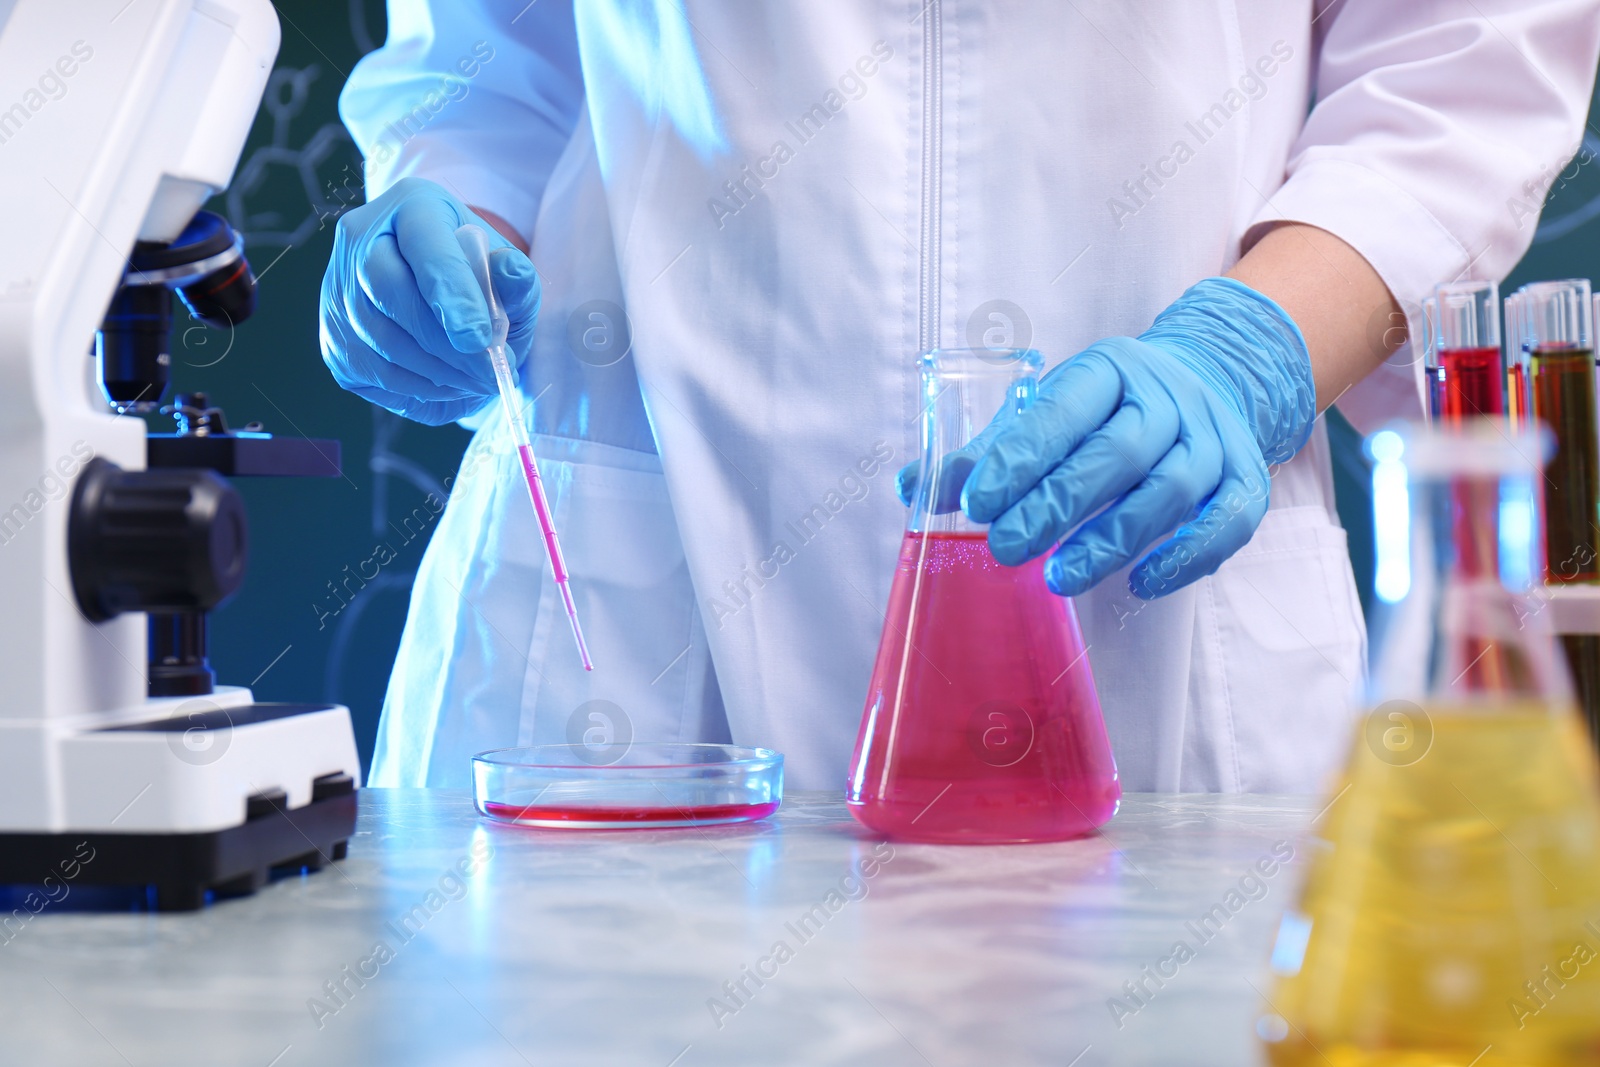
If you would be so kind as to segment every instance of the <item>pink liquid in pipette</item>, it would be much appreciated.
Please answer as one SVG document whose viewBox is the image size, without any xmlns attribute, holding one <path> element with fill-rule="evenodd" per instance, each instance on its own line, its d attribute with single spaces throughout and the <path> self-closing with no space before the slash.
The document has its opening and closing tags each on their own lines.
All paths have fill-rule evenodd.
<svg viewBox="0 0 1600 1067">
<path fill-rule="evenodd" d="M 575 606 L 570 589 L 568 574 L 531 445 L 526 444 L 517 446 L 532 501 L 547 549 L 550 562 L 579 651 L 585 671 L 593 671 L 591 659 L 578 621 Z"/>
<path fill-rule="evenodd" d="M 568 582 L 568 576 L 554 528 L 553 521 L 532 450 L 531 445 L 520 445 L 518 450 L 534 508 L 548 551 L 555 580 L 563 585 Z"/>
<path fill-rule="evenodd" d="M 891 588 L 884 633 L 873 672 L 846 798 L 853 816 L 871 829 L 898 839 L 946 843 L 1056 840 L 1090 833 L 1117 812 L 1121 791 L 1082 637 L 1067 601 L 1046 590 L 1042 557 L 1020 567 L 1003 566 L 992 557 L 982 532 L 907 533 Z"/>
</svg>

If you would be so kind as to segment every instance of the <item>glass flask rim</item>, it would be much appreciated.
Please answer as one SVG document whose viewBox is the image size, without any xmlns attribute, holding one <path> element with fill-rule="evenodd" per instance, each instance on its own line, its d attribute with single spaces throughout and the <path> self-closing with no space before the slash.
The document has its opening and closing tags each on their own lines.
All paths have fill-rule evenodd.
<svg viewBox="0 0 1600 1067">
<path fill-rule="evenodd" d="M 1507 427 L 1495 416 L 1473 416 L 1447 426 L 1420 421 L 1404 421 L 1387 424 L 1366 438 L 1362 448 L 1367 458 L 1374 463 L 1398 462 L 1409 476 L 1422 481 L 1456 477 L 1538 477 L 1554 452 L 1554 435 L 1541 422 L 1525 427 Z"/>
<path fill-rule="evenodd" d="M 612 763 L 597 764 L 581 757 L 580 751 L 594 751 L 585 744 L 548 744 L 502 748 L 479 752 L 472 757 L 472 764 L 515 771 L 580 771 L 595 777 L 621 777 L 633 772 L 715 770 L 719 772 L 760 771 L 783 765 L 784 756 L 770 749 L 715 743 L 629 742 L 623 757 Z M 623 762 L 628 754 L 656 753 L 654 762 Z M 722 757 L 697 761 L 686 757 L 713 754 Z"/>
<path fill-rule="evenodd" d="M 1037 376 L 1043 371 L 1044 359 L 1041 351 L 1031 348 L 990 348 L 951 347 L 932 349 L 919 354 L 917 364 L 923 374 L 945 379 L 997 376 L 1021 377 L 1030 375 Z"/>
</svg>

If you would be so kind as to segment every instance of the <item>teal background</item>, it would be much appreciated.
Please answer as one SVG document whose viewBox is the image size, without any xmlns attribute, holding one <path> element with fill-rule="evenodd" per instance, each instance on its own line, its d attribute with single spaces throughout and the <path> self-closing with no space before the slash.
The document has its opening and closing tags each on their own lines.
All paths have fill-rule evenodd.
<svg viewBox="0 0 1600 1067">
<path fill-rule="evenodd" d="M 173 391 L 204 390 L 236 426 L 258 419 L 272 432 L 342 440 L 345 477 L 325 480 L 239 479 L 251 520 L 251 570 L 244 589 L 213 616 L 212 659 L 221 681 L 252 684 L 260 700 L 336 700 L 351 707 L 364 765 L 368 762 L 387 677 L 398 642 L 411 583 L 427 536 L 407 538 L 400 525 L 454 471 L 470 435 L 455 426 L 428 428 L 392 416 L 337 388 L 321 362 L 317 333 L 317 300 L 337 215 L 362 201 L 360 159 L 337 116 L 337 94 L 356 59 L 383 41 L 385 19 L 381 0 L 286 0 L 277 4 L 284 37 L 276 67 L 231 191 L 211 204 L 246 235 L 248 255 L 261 280 L 258 313 L 231 337 L 180 321 L 174 341 Z M 1544 277 L 1589 276 L 1594 270 L 1595 215 L 1600 214 L 1600 174 L 1592 162 L 1558 176 L 1532 249 L 1506 285 Z M 1372 559 L 1368 475 L 1358 436 L 1336 412 L 1328 416 L 1341 515 L 1351 536 L 1351 553 L 1365 605 L 1370 595 Z M 384 542 L 396 557 L 346 605 L 332 594 Z M 1600 136 L 1592 126 L 1586 137 L 1587 152 L 1600 154 Z M 1504 204 L 1484 204 L 1484 211 L 1508 211 Z"/>
</svg>

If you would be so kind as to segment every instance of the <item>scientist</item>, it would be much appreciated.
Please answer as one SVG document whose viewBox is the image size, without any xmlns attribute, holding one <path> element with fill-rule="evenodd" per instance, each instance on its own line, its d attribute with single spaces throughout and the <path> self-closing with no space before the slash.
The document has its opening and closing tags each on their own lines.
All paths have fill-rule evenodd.
<svg viewBox="0 0 1600 1067">
<path fill-rule="evenodd" d="M 1148 4 L 883 0 L 391 2 L 388 43 L 358 63 L 341 96 L 342 115 L 366 158 L 367 203 L 341 217 L 321 296 L 323 357 L 344 387 L 407 418 L 479 427 L 418 574 L 384 710 L 371 779 L 377 785 L 463 785 L 475 750 L 543 742 L 730 739 L 785 751 L 792 787 L 839 789 L 847 769 L 904 521 L 895 472 L 916 457 L 917 351 L 940 346 L 1034 346 L 1052 366 L 1035 408 L 993 439 L 966 485 L 965 506 L 1006 564 L 1048 553 L 1047 583 L 1076 600 L 1124 785 L 1131 790 L 1308 791 L 1340 760 L 1364 659 L 1364 631 L 1333 496 L 1322 410 L 1335 402 L 1360 426 L 1418 410 L 1419 371 L 1402 342 L 1419 300 L 1441 279 L 1504 276 L 1527 247 L 1549 176 L 1579 149 L 1600 46 L 1600 5 L 1590 0 L 1250 0 Z M 485 308 L 452 231 L 480 218 L 497 230 L 494 271 L 596 671 L 580 667 L 497 405 Z"/>
</svg>

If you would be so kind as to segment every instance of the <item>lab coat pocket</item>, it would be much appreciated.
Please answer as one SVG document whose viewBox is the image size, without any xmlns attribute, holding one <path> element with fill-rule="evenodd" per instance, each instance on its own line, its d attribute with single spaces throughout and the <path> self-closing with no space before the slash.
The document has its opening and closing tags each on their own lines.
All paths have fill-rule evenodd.
<svg viewBox="0 0 1600 1067">
<path fill-rule="evenodd" d="M 656 456 L 606 446 L 541 436 L 534 443 L 564 553 L 576 607 L 595 666 L 594 672 L 583 671 L 557 584 L 551 579 L 538 524 L 525 491 L 505 509 L 506 554 L 516 560 L 537 600 L 522 689 L 519 744 L 726 740 L 727 732 L 699 613 L 668 492 Z M 501 482 L 521 489 L 521 472 L 513 456 Z"/>
<path fill-rule="evenodd" d="M 1270 509 L 1250 543 L 1213 575 L 1201 610 L 1212 617 L 1201 620 L 1214 642 L 1215 680 L 1221 691 L 1198 703 L 1220 710 L 1223 720 L 1214 723 L 1216 749 L 1232 748 L 1232 761 L 1218 760 L 1218 788 L 1248 792 L 1306 792 L 1319 790 L 1344 757 L 1365 669 L 1365 632 L 1349 561 L 1345 534 L 1319 505 Z"/>
<path fill-rule="evenodd" d="M 727 727 L 674 517 L 656 455 L 610 446 L 539 435 L 533 442 L 595 671 L 583 671 L 515 450 L 495 417 L 475 438 L 418 574 L 385 705 L 371 776 L 378 785 L 462 786 L 470 782 L 470 756 L 485 749 L 544 743 L 615 744 L 632 740 L 726 740 Z"/>
</svg>

